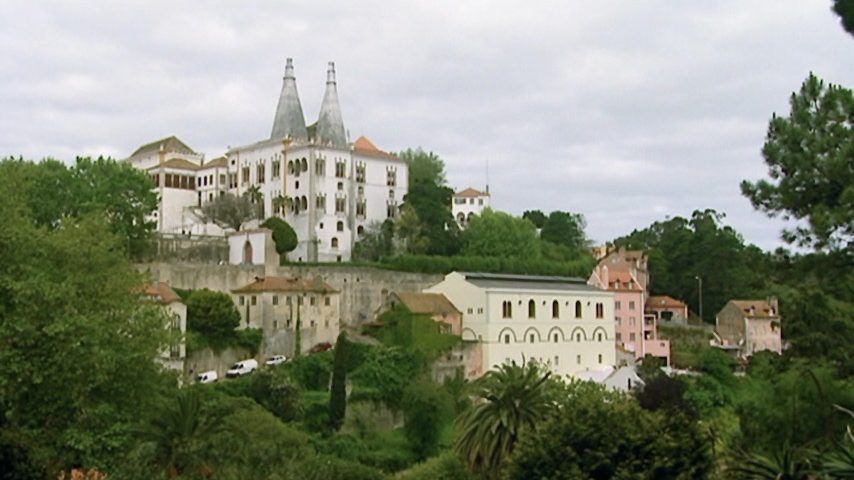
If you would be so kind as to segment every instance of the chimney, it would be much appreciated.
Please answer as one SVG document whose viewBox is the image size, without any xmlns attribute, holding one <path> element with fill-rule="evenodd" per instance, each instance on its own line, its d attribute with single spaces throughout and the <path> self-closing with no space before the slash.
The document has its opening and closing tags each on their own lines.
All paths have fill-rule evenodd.
<svg viewBox="0 0 854 480">
<path fill-rule="evenodd" d="M 771 308 L 770 315 L 773 316 L 779 315 L 778 300 L 776 296 L 770 296 L 767 298 L 767 302 Z"/>
</svg>

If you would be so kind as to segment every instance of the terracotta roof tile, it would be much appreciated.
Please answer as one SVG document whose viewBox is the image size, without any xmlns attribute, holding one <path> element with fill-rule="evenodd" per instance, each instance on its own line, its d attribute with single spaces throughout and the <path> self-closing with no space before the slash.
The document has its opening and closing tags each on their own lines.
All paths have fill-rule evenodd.
<svg viewBox="0 0 854 480">
<path fill-rule="evenodd" d="M 143 295 L 151 298 L 161 304 L 169 304 L 182 301 L 175 291 L 165 282 L 156 282 L 156 283 L 145 285 L 142 291 Z"/>
<path fill-rule="evenodd" d="M 454 197 L 467 197 L 465 198 L 474 197 L 489 196 L 489 193 L 477 190 L 473 188 L 467 188 L 463 190 L 454 194 Z"/>
<path fill-rule="evenodd" d="M 173 158 L 166 161 L 161 165 L 154 165 L 147 170 L 154 170 L 160 168 L 160 167 L 174 169 L 196 171 L 201 167 L 197 164 L 182 158 Z"/>
<path fill-rule="evenodd" d="M 461 313 L 443 294 L 431 293 L 397 292 L 395 294 L 400 300 L 412 313 L 425 314 L 457 314 Z"/>
<path fill-rule="evenodd" d="M 302 279 L 286 277 L 272 276 L 266 277 L 256 277 L 255 281 L 249 284 L 231 291 L 235 293 L 270 292 L 303 292 L 326 293 L 337 293 L 337 291 L 328 284 L 319 278 L 311 279 Z"/>
<path fill-rule="evenodd" d="M 608 288 L 611 290 L 635 290 L 639 291 L 643 289 L 628 271 L 610 271 L 608 277 L 609 284 Z"/>
<path fill-rule="evenodd" d="M 159 152 L 161 146 L 163 146 L 164 153 L 165 152 L 191 154 L 197 154 L 192 149 L 174 135 L 140 146 L 137 150 L 133 152 L 131 156 Z"/>
<path fill-rule="evenodd" d="M 673 298 L 665 295 L 666 296 L 651 296 L 647 299 L 646 308 L 684 308 L 688 306 L 679 300 Z"/>
<path fill-rule="evenodd" d="M 397 160 L 397 157 L 380 149 L 365 136 L 360 136 L 353 144 L 353 148 L 355 152 L 362 154 Z"/>
</svg>

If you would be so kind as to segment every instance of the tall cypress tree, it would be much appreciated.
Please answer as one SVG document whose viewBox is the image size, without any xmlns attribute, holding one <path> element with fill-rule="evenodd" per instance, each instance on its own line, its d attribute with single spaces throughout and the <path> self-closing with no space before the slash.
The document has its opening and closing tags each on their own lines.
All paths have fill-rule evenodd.
<svg viewBox="0 0 854 480">
<path fill-rule="evenodd" d="M 332 379 L 331 384 L 329 417 L 330 425 L 333 429 L 338 430 L 343 423 L 346 412 L 346 375 L 347 371 L 348 343 L 346 332 L 342 331 L 337 338 L 334 355 Z"/>
</svg>

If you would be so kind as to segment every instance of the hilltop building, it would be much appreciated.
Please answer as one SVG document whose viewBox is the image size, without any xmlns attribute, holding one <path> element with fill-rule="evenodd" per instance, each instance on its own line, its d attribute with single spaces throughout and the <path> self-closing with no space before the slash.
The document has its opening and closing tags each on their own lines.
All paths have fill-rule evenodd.
<svg viewBox="0 0 854 480">
<path fill-rule="evenodd" d="M 781 324 L 777 298 L 772 297 L 765 300 L 730 300 L 716 316 L 716 333 L 721 341 L 721 348 L 735 351 L 739 357 L 747 357 L 757 352 L 766 350 L 778 353 L 782 353 Z"/>
<path fill-rule="evenodd" d="M 269 138 L 248 145 L 230 148 L 224 156 L 206 163 L 204 157 L 173 136 L 142 146 L 127 159 L 134 167 L 149 171 L 162 200 L 157 213 L 158 232 L 222 235 L 223 231 L 214 225 L 206 224 L 199 213 L 202 205 L 227 192 L 240 196 L 249 191 L 259 197 L 264 218 L 275 215 L 285 219 L 297 233 L 298 247 L 288 255 L 292 261 L 349 261 L 353 246 L 368 225 L 396 217 L 408 189 L 408 164 L 380 148 L 363 136 L 350 143 L 339 105 L 335 67 L 329 62 L 326 85 L 317 122 L 306 125 L 297 89 L 292 59 L 287 59 L 282 86 Z"/>
<path fill-rule="evenodd" d="M 614 305 L 615 339 L 617 346 L 634 354 L 635 359 L 641 359 L 648 354 L 662 358 L 669 364 L 670 358 L 670 341 L 659 338 L 657 330 L 657 316 L 645 314 L 648 283 L 647 257 L 643 252 L 621 249 L 610 253 L 602 259 L 594 269 L 588 281 L 591 285 L 614 292 Z"/>
<path fill-rule="evenodd" d="M 460 228 L 465 228 L 471 220 L 473 216 L 482 214 L 483 210 L 490 207 L 490 195 L 488 191 L 480 191 L 473 188 L 467 188 L 463 190 L 455 193 L 452 200 L 452 213 Z"/>
<path fill-rule="evenodd" d="M 258 328 L 263 330 L 264 338 L 263 352 L 268 355 L 281 354 L 292 356 L 296 348 L 297 327 L 300 335 L 300 351 L 304 353 L 310 350 L 313 346 L 323 343 L 334 343 L 338 335 L 340 326 L 340 292 L 319 278 L 305 279 L 275 276 L 258 277 L 248 285 L 232 290 L 232 296 L 241 316 L 241 328 Z"/>
<path fill-rule="evenodd" d="M 576 375 L 581 372 L 602 370 L 615 365 L 614 326 L 614 293 L 588 285 L 580 278 L 477 273 L 451 272 L 441 282 L 424 291 L 428 293 L 442 293 L 463 313 L 462 326 L 462 338 L 464 342 L 477 342 L 480 346 L 480 365 L 487 370 L 503 363 L 514 361 L 520 363 L 535 359 L 547 365 L 556 373 L 562 375 Z"/>
</svg>

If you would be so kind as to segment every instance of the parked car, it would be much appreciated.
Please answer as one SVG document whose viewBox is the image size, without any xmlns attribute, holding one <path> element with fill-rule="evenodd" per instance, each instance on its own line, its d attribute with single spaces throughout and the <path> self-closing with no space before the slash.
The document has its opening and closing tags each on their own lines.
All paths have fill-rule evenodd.
<svg viewBox="0 0 854 480">
<path fill-rule="evenodd" d="M 237 377 L 250 374 L 251 373 L 258 368 L 258 362 L 253 359 L 246 359 L 248 360 L 243 360 L 236 363 L 226 373 L 226 377 Z"/>
<path fill-rule="evenodd" d="M 265 361 L 265 365 L 269 366 L 273 366 L 282 364 L 286 362 L 287 361 L 287 357 L 283 355 L 275 355 L 270 357 Z"/>
<path fill-rule="evenodd" d="M 218 379 L 218 375 L 216 371 L 207 371 L 199 374 L 196 378 L 197 383 L 205 384 L 210 383 L 215 383 Z"/>
</svg>

